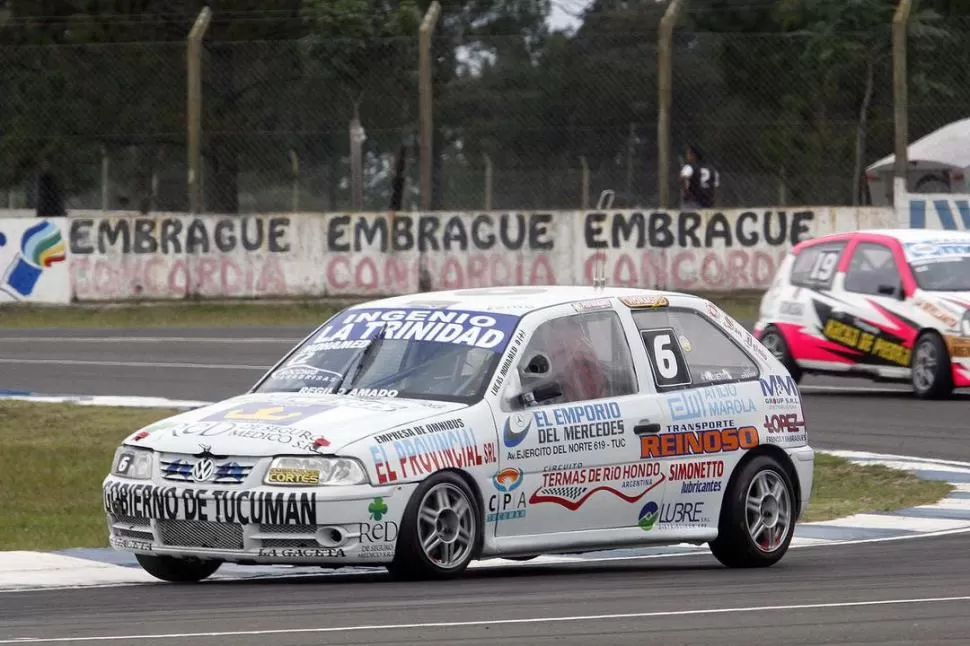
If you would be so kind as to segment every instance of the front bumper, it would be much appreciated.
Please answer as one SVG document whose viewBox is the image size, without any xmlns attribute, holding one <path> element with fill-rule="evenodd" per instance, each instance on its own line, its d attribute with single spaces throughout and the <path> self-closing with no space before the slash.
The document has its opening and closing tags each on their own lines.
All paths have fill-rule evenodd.
<svg viewBox="0 0 970 646">
<path fill-rule="evenodd" d="M 244 564 L 263 564 L 378 565 L 392 560 L 403 513 L 416 484 L 375 487 L 368 485 L 348 487 L 235 487 L 174 485 L 132 480 L 110 476 L 104 481 L 103 496 L 111 547 L 119 550 L 147 554 L 209 558 Z"/>
</svg>

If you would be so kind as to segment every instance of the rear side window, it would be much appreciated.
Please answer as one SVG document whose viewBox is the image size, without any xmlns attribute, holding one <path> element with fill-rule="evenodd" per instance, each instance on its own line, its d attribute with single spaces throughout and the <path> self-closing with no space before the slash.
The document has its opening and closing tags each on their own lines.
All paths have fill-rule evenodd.
<svg viewBox="0 0 970 646">
<path fill-rule="evenodd" d="M 820 289 L 830 288 L 835 275 L 841 255 L 847 245 L 844 241 L 839 243 L 819 244 L 803 249 L 796 257 L 792 268 L 790 280 L 791 284 L 799 286 Z"/>
<path fill-rule="evenodd" d="M 647 352 L 654 381 L 660 392 L 692 387 L 701 387 L 757 379 L 759 372 L 756 363 L 717 325 L 694 310 L 670 308 L 633 311 L 633 317 Z"/>
</svg>

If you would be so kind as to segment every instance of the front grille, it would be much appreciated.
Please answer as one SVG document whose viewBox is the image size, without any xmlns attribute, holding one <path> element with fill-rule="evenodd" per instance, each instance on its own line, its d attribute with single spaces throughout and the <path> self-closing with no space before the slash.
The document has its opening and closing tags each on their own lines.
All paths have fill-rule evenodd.
<svg viewBox="0 0 970 646">
<path fill-rule="evenodd" d="M 280 534 L 295 534 L 299 535 L 314 534 L 318 530 L 316 526 L 309 525 L 305 526 L 301 525 L 295 525 L 289 526 L 285 525 L 259 524 L 259 533 Z"/>
<path fill-rule="evenodd" d="M 203 521 L 158 521 L 158 528 L 162 544 L 170 546 L 236 550 L 243 550 L 243 529 L 241 525 Z"/>
<path fill-rule="evenodd" d="M 149 530 L 142 530 L 114 527 L 114 534 L 120 537 L 142 540 L 151 542 L 154 538 L 152 532 Z"/>
<path fill-rule="evenodd" d="M 229 459 L 222 461 L 214 461 L 212 475 L 204 481 L 219 484 L 230 485 L 243 483 L 251 472 L 255 465 L 252 461 Z M 162 478 L 166 480 L 180 482 L 197 482 L 192 473 L 194 467 L 202 459 L 191 456 L 164 456 L 160 461 L 160 467 Z"/>
</svg>

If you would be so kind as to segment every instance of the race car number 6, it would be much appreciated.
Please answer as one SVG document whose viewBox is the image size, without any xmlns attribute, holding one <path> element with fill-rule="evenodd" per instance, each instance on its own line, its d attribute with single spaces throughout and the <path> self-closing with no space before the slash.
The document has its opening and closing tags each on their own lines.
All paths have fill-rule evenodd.
<svg viewBox="0 0 970 646">
<path fill-rule="evenodd" d="M 671 336 L 667 334 L 659 335 L 654 338 L 654 354 L 658 364 L 658 369 L 662 377 L 666 379 L 672 379 L 678 377 L 678 367 L 676 357 L 673 352 L 669 347 L 672 342 Z"/>
</svg>

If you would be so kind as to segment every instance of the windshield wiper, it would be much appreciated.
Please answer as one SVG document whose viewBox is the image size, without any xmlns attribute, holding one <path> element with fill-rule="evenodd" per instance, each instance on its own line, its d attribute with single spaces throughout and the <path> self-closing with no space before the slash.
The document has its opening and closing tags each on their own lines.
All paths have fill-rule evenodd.
<svg viewBox="0 0 970 646">
<path fill-rule="evenodd" d="M 384 338 L 387 324 L 383 324 L 370 342 L 361 352 L 355 368 L 351 371 L 345 372 L 335 387 L 333 392 L 338 395 L 342 389 L 345 382 L 352 385 L 361 373 L 365 366 L 369 368 L 371 363 L 376 356 L 374 349 L 380 346 L 381 342 Z M 348 375 L 350 378 L 348 382 Z"/>
</svg>

